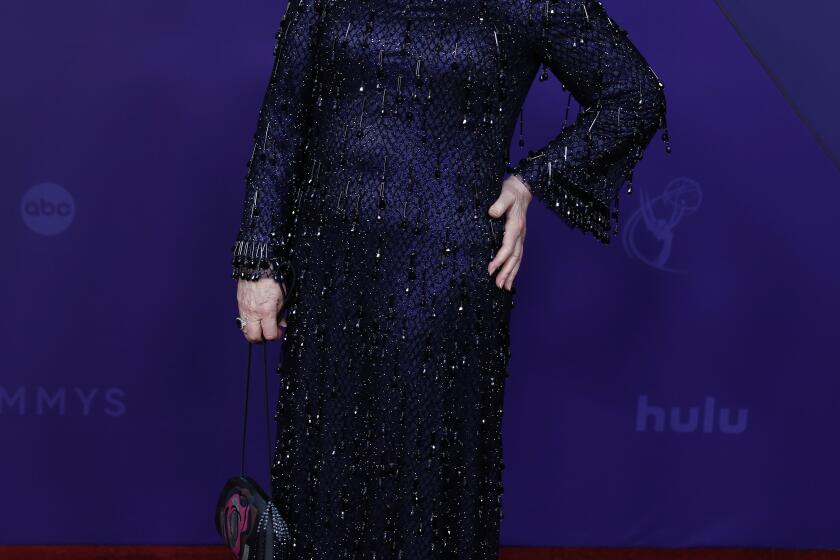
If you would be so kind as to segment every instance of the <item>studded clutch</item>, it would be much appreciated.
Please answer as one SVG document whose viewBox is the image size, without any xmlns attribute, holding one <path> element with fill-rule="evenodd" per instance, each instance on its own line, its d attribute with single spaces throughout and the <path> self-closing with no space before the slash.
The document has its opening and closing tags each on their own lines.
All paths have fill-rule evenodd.
<svg viewBox="0 0 840 560">
<path fill-rule="evenodd" d="M 218 498 L 215 515 L 215 526 L 224 543 L 239 560 L 290 560 L 290 536 L 287 524 L 269 495 L 254 479 L 245 473 L 245 458 L 249 394 L 253 345 L 249 342 L 246 374 L 242 448 L 240 473 L 227 480 Z M 265 397 L 266 433 L 270 434 L 269 425 L 267 344 L 262 341 L 263 350 Z"/>
</svg>

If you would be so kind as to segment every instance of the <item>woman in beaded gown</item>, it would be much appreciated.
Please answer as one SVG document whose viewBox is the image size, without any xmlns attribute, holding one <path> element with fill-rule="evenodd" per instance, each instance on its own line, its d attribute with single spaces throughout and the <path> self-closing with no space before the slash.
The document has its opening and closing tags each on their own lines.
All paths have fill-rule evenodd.
<svg viewBox="0 0 840 560">
<path fill-rule="evenodd" d="M 503 466 L 501 424 L 509 351 L 508 328 L 524 223 L 521 201 L 534 196 L 554 210 L 564 223 L 605 244 L 616 231 L 619 192 L 657 130 L 668 148 L 663 84 L 599 1 L 592 0 L 290 0 L 277 34 L 275 59 L 254 138 L 239 232 L 233 248 L 233 272 L 248 340 L 282 339 L 281 384 L 276 411 L 277 435 L 271 481 L 273 498 L 290 526 L 294 558 L 328 560 L 357 559 L 490 559 L 498 556 Z M 549 142 L 511 166 L 507 154 L 524 100 L 536 75 L 547 80 L 549 70 L 570 93 L 556 104 L 567 114 L 572 97 L 579 103 L 576 116 Z M 276 314 L 283 295 L 264 286 L 289 288 L 279 329 Z M 519 194 L 500 197 L 503 185 L 517 184 Z M 498 198 L 505 212 L 488 211 Z"/>
</svg>

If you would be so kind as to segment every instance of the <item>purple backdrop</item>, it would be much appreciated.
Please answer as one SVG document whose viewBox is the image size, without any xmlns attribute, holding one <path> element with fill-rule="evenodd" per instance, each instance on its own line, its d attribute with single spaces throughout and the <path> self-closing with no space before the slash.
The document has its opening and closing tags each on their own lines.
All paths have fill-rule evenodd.
<svg viewBox="0 0 840 560">
<path fill-rule="evenodd" d="M 570 229 L 534 203 L 512 324 L 512 367 L 505 400 L 504 440 L 506 461 L 502 543 L 509 545 L 838 547 L 840 388 L 836 355 L 840 302 L 836 217 L 840 203 L 839 172 L 827 153 L 837 150 L 837 68 L 823 68 L 840 53 L 828 40 L 829 23 L 840 17 L 840 7 L 825 1 L 795 14 L 788 0 L 724 2 L 733 21 L 774 76 L 772 80 L 714 2 L 606 0 L 604 4 L 645 54 L 667 87 L 673 154 L 666 156 L 657 137 L 636 171 L 633 195 L 622 200 L 622 237 L 606 248 Z M 220 486 L 237 468 L 245 343 L 235 328 L 234 282 L 229 278 L 229 249 L 235 235 L 250 141 L 271 60 L 274 33 L 283 8 L 282 2 L 146 2 L 15 0 L 0 5 L 3 81 L 1 90 L 3 319 L 0 335 L 0 479 L 7 485 L 0 543 L 217 543 L 211 517 Z M 545 143 L 560 127 L 564 98 L 555 79 L 535 84 L 525 109 L 527 150 Z M 267 483 L 265 438 L 255 410 L 249 469 Z M 512 161 L 525 153 L 514 145 Z"/>
</svg>

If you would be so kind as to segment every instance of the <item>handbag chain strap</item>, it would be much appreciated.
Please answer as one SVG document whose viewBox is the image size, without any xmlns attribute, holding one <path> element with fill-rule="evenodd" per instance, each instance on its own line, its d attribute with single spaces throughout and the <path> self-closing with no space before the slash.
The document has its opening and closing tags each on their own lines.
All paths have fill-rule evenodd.
<svg viewBox="0 0 840 560">
<path fill-rule="evenodd" d="M 243 426 L 240 475 L 245 476 L 245 465 L 247 434 L 249 400 L 251 371 L 253 348 L 254 344 L 248 341 L 248 354 L 246 372 Z M 269 408 L 269 391 L 267 345 L 267 341 L 264 340 L 259 343 L 263 348 L 264 393 L 265 407 L 265 427 L 266 431 L 267 447 L 269 454 L 269 481 L 271 474 L 271 465 L 272 461 L 270 423 Z"/>
</svg>

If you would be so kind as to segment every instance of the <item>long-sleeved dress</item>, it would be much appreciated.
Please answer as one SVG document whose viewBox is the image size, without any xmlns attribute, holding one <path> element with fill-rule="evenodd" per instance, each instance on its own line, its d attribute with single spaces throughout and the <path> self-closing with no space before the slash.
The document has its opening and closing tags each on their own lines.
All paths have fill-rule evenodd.
<svg viewBox="0 0 840 560">
<path fill-rule="evenodd" d="M 248 168 L 241 225 L 233 250 L 233 278 L 255 279 L 267 275 L 294 286 L 288 300 L 288 327 L 282 342 L 281 385 L 276 411 L 277 435 L 271 482 L 273 497 L 290 526 L 295 559 L 485 559 L 497 557 L 503 470 L 501 424 L 509 351 L 509 318 L 515 292 L 498 288 L 486 268 L 503 241 L 504 218 L 490 218 L 488 208 L 498 196 L 505 173 L 514 173 L 567 224 L 606 244 L 617 231 L 619 194 L 657 129 L 668 151 L 664 87 L 651 68 L 599 1 L 588 0 L 290 0 L 276 36 L 275 61 L 259 118 Z M 525 97 L 536 75 L 546 80 L 549 70 L 570 94 L 557 102 L 563 113 L 574 97 L 579 110 L 551 141 L 510 166 L 508 150 Z"/>
</svg>

